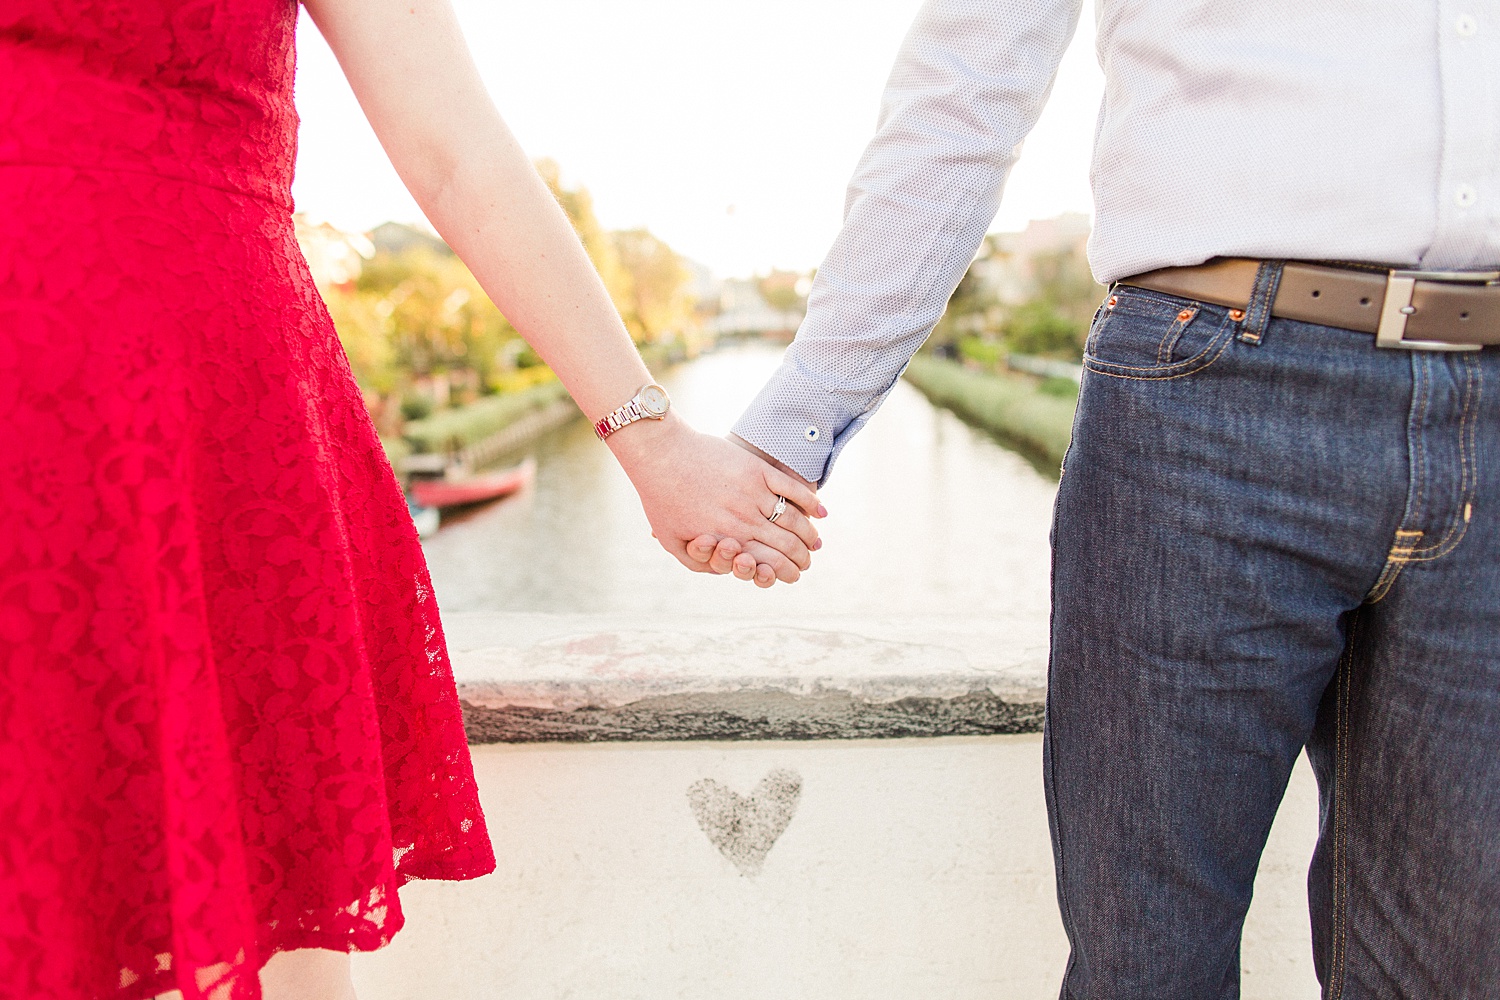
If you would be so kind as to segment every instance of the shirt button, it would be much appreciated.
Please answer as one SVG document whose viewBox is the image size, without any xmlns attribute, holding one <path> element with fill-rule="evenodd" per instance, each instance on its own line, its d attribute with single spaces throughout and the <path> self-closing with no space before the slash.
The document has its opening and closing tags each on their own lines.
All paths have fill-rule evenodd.
<svg viewBox="0 0 1500 1000">
<path fill-rule="evenodd" d="M 1462 14 L 1456 19 L 1455 26 L 1456 30 L 1460 36 L 1469 37 L 1475 35 L 1478 29 L 1478 23 L 1476 18 L 1469 14 Z"/>
<path fill-rule="evenodd" d="M 820 437 L 820 430 L 814 426 L 808 426 L 804 432 L 805 438 L 810 442 L 816 442 Z"/>
<path fill-rule="evenodd" d="M 1473 186 L 1466 184 L 1462 184 L 1456 188 L 1454 198 L 1455 202 L 1459 207 L 1466 208 L 1473 206 L 1478 201 L 1478 193 Z"/>
</svg>

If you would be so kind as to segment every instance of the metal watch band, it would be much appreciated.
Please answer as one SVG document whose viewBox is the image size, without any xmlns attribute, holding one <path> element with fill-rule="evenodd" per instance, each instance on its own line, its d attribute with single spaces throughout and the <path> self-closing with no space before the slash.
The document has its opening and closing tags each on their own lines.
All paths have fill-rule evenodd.
<svg viewBox="0 0 1500 1000">
<path fill-rule="evenodd" d="M 595 423 L 594 427 L 596 434 L 602 442 L 611 434 L 630 423 L 646 418 L 647 414 L 642 410 L 637 400 L 633 398 Z"/>
<path fill-rule="evenodd" d="M 659 420 L 664 418 L 670 406 L 670 400 L 664 388 L 652 381 L 644 385 L 624 404 L 595 423 L 593 428 L 601 441 L 606 439 L 609 435 L 630 424 L 644 419 Z"/>
</svg>

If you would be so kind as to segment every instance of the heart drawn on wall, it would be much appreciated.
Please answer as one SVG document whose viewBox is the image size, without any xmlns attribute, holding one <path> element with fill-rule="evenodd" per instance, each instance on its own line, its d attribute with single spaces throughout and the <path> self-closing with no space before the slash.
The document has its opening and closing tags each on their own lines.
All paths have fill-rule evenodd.
<svg viewBox="0 0 1500 1000">
<path fill-rule="evenodd" d="M 712 779 L 701 779 L 688 788 L 687 797 L 693 813 L 700 827 L 722 854 L 735 865 L 742 875 L 751 876 L 758 875 L 771 848 L 790 823 L 799 802 L 802 784 L 801 776 L 793 771 L 777 768 L 760 781 L 751 795 L 743 796 Z"/>
</svg>

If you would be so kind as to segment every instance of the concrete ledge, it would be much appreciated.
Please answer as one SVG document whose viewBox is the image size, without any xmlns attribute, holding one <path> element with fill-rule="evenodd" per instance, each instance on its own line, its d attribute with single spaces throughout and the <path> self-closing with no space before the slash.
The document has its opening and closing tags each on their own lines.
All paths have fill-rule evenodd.
<svg viewBox="0 0 1500 1000">
<path fill-rule="evenodd" d="M 852 739 L 1014 734 L 1040 731 L 1042 719 L 1041 704 L 1013 704 L 986 692 L 947 698 L 905 698 L 886 703 L 836 694 L 804 697 L 768 690 L 747 690 L 735 693 L 684 695 L 642 699 L 617 708 L 581 708 L 563 711 L 517 706 L 489 708 L 463 702 L 465 725 L 470 743 Z"/>
<path fill-rule="evenodd" d="M 665 616 L 505 614 L 461 614 L 444 616 L 470 740 L 475 743 L 670 740 L 831 739 L 1007 734 L 1039 730 L 1045 691 L 1045 623 L 935 619 L 841 619 L 791 620 L 734 629 L 723 621 Z"/>
</svg>

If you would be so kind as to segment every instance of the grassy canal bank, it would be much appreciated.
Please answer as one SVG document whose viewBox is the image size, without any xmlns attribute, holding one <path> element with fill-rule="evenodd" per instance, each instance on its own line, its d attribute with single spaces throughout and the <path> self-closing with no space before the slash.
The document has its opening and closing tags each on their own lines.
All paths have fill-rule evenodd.
<svg viewBox="0 0 1500 1000">
<path fill-rule="evenodd" d="M 540 376 L 496 394 L 484 396 L 463 405 L 442 409 L 404 424 L 400 437 L 383 437 L 380 441 L 390 463 L 399 471 L 406 457 L 413 455 L 445 455 L 477 469 L 528 445 L 536 438 L 582 415 L 561 383 L 546 370 L 535 368 L 524 370 Z M 662 371 L 685 359 L 679 344 L 647 344 L 638 346 L 643 357 L 654 370 Z"/>
<path fill-rule="evenodd" d="M 904 377 L 934 404 L 952 410 L 959 417 L 985 431 L 1032 462 L 1042 472 L 1056 479 L 1069 442 L 1076 403 L 1076 387 L 1064 380 L 1035 378 L 1021 375 L 992 373 L 968 368 L 960 363 L 923 354 L 913 358 Z"/>
<path fill-rule="evenodd" d="M 1055 478 L 1069 442 L 1076 399 L 1076 387 L 1064 380 L 978 370 L 953 361 L 918 354 L 908 366 L 904 377 L 934 404 L 948 409 L 1027 458 L 1043 473 Z M 551 381 L 509 393 L 486 398 L 406 424 L 402 439 L 383 439 L 382 443 L 395 466 L 410 453 L 455 454 L 494 439 L 496 435 L 569 399 L 560 383 Z M 543 432 L 556 422 L 538 423 L 537 432 Z"/>
<path fill-rule="evenodd" d="M 382 443 L 392 464 L 399 469 L 401 461 L 412 453 L 457 455 L 465 450 L 480 446 L 525 420 L 570 401 L 566 391 L 558 381 L 548 381 L 515 391 L 482 398 L 463 406 L 440 411 L 426 418 L 406 422 L 402 438 L 383 438 Z M 556 425 L 555 421 L 537 425 L 538 434 Z"/>
</svg>

